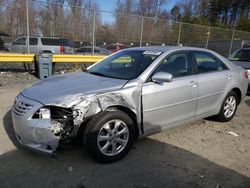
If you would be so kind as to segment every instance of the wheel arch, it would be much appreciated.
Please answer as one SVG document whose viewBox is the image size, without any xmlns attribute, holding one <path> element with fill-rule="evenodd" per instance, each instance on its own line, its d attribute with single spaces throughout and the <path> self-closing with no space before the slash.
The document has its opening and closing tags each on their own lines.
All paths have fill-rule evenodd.
<svg viewBox="0 0 250 188">
<path fill-rule="evenodd" d="M 238 104 L 241 102 L 242 97 L 242 93 L 240 89 L 236 87 L 235 86 L 232 90 L 231 88 L 231 91 L 235 92 L 237 96 L 238 102 L 237 100 Z"/>
<path fill-rule="evenodd" d="M 139 128 L 137 120 L 137 116 L 135 112 L 134 112 L 130 109 L 127 107 L 120 105 L 112 105 L 114 106 L 110 106 L 105 109 L 105 110 L 98 113 L 92 116 L 88 117 L 83 121 L 78 129 L 77 133 L 77 137 L 81 137 L 83 132 L 85 132 L 86 128 L 86 126 L 85 125 L 93 118 L 98 114 L 105 111 L 112 111 L 119 110 L 125 113 L 133 120 L 135 129 L 136 136 L 136 140 L 139 136 Z"/>
<path fill-rule="evenodd" d="M 138 121 L 136 113 L 127 107 L 120 105 L 114 105 L 109 107 L 104 111 L 106 111 L 119 110 L 125 113 L 133 120 L 135 129 L 136 137 L 137 139 L 139 135 L 139 132 Z"/>
</svg>

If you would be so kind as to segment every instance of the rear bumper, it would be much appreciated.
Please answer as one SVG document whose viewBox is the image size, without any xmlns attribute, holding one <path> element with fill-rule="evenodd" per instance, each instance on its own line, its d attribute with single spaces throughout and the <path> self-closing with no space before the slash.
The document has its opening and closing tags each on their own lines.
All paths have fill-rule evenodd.
<svg viewBox="0 0 250 188">
<path fill-rule="evenodd" d="M 13 105 L 12 111 L 12 115 L 13 125 L 17 139 L 21 145 L 32 150 L 37 151 L 41 153 L 51 154 L 56 151 L 57 148 L 59 143 L 59 137 L 54 135 L 51 131 L 51 125 L 50 120 L 38 119 L 32 119 L 33 114 L 40 108 L 43 106 L 39 103 L 28 99 L 24 97 L 21 95 L 18 96 L 18 101 L 21 101 L 32 105 L 33 106 L 30 110 L 25 113 L 21 115 L 17 115 L 15 111 Z"/>
</svg>

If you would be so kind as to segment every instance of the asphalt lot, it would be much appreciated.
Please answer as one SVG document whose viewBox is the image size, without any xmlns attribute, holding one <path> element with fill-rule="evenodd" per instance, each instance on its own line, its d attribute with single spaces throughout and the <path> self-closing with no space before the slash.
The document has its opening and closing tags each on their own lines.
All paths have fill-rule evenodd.
<svg viewBox="0 0 250 188">
<path fill-rule="evenodd" d="M 246 97 L 242 102 L 234 119 L 228 123 L 220 123 L 209 120 L 203 120 L 184 126 L 172 129 L 156 135 L 137 141 L 134 145 L 130 153 L 122 160 L 111 164 L 99 164 L 91 159 L 81 145 L 72 145 L 65 147 L 60 147 L 54 157 L 45 156 L 30 151 L 23 148 L 18 144 L 13 131 L 10 110 L 15 97 L 21 90 L 32 83 L 37 79 L 26 73 L 0 73 L 0 80 L 0 188 L 7 187 L 48 187 L 52 188 L 61 187 L 74 187 L 78 188 L 89 187 L 133 187 L 137 188 L 158 187 L 193 187 L 197 188 L 201 187 L 212 188 L 239 187 L 246 188 L 250 187 L 250 96 Z M 233 136 L 227 132 L 238 133 L 238 136 Z"/>
</svg>

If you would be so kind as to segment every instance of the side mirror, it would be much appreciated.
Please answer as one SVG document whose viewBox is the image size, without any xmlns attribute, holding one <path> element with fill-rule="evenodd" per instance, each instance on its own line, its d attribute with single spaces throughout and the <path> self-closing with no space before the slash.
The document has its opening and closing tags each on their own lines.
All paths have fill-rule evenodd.
<svg viewBox="0 0 250 188">
<path fill-rule="evenodd" d="M 155 73 L 152 77 L 152 81 L 156 83 L 168 82 L 172 82 L 173 80 L 173 75 L 171 73 L 163 72 L 159 72 Z"/>
</svg>

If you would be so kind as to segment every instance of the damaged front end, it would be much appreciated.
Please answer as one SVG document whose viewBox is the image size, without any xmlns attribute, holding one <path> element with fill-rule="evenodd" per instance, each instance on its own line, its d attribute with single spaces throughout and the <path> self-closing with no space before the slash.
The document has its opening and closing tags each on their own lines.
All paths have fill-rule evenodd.
<svg viewBox="0 0 250 188">
<path fill-rule="evenodd" d="M 50 126 L 51 133 L 60 138 L 60 143 L 65 144 L 69 143 L 72 139 L 73 138 L 74 124 L 74 118 L 72 110 L 69 108 L 65 108 L 54 106 L 48 106 L 41 108 L 34 114 L 32 118 L 35 119 L 46 119 L 50 120 L 51 128 Z"/>
<path fill-rule="evenodd" d="M 78 101 L 75 97 L 75 100 L 69 105 L 72 107 L 65 107 L 51 106 L 45 107 L 50 110 L 51 128 L 51 132 L 56 136 L 60 137 L 59 143 L 64 144 L 70 143 L 74 137 L 77 137 L 79 129 L 85 120 L 97 114 L 102 111 L 109 109 L 109 107 L 120 106 L 126 107 L 130 109 L 134 109 L 136 113 L 135 105 L 130 104 L 122 94 L 118 93 L 107 93 L 105 94 L 94 95 L 90 95 L 83 97 L 79 97 Z M 41 116 L 40 111 L 35 114 L 35 116 L 39 117 Z M 67 105 L 62 105 L 65 106 Z"/>
<path fill-rule="evenodd" d="M 109 92 L 102 94 L 98 94 L 71 96 L 64 96 L 68 99 L 71 98 L 71 100 L 64 100 L 59 103 L 52 103 L 44 105 L 41 103 L 27 98 L 21 94 L 17 98 L 17 102 L 14 104 L 12 112 L 13 122 L 14 128 L 18 139 L 21 144 L 30 148 L 48 153 L 52 153 L 55 152 L 59 144 L 69 144 L 78 134 L 78 132 L 85 121 L 102 111 L 110 109 L 114 110 L 116 106 L 120 106 L 128 108 L 136 114 L 139 126 L 140 116 L 139 117 L 140 102 L 140 92 L 138 92 L 138 87 L 129 87 L 131 88 L 124 89 L 114 92 Z M 31 104 L 31 107 L 23 114 L 15 114 L 23 107 L 18 107 L 19 102 L 21 104 Z"/>
</svg>

